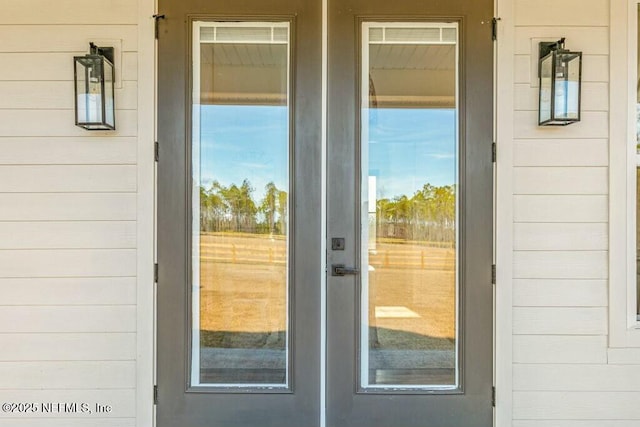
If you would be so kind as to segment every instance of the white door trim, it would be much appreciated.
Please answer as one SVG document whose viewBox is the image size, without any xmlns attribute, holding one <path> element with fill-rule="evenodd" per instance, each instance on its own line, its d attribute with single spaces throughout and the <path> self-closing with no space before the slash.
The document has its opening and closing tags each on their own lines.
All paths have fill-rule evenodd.
<svg viewBox="0 0 640 427">
<path fill-rule="evenodd" d="M 495 51 L 495 110 L 497 154 L 495 187 L 496 191 L 495 216 L 496 279 L 494 312 L 495 342 L 494 354 L 495 366 L 494 370 L 496 393 L 496 405 L 494 412 L 495 427 L 510 427 L 512 423 L 513 387 L 512 383 L 513 343 L 512 331 L 513 321 L 512 309 L 513 247 L 513 190 L 512 177 L 513 173 L 514 67 L 515 32 L 514 21 L 514 0 L 495 0 L 495 16 L 499 18 L 497 43 Z"/>
<path fill-rule="evenodd" d="M 137 100 L 138 127 L 137 140 L 137 270 L 136 295 L 136 422 L 137 426 L 155 426 L 153 394 L 153 386 L 155 382 L 155 298 L 154 269 L 156 241 L 155 237 L 156 217 L 156 193 L 154 147 L 156 132 L 156 89 L 157 85 L 156 72 L 157 65 L 154 22 L 153 16 L 157 11 L 156 0 L 139 0 L 138 5 L 138 56 L 137 85 L 138 89 Z"/>
</svg>

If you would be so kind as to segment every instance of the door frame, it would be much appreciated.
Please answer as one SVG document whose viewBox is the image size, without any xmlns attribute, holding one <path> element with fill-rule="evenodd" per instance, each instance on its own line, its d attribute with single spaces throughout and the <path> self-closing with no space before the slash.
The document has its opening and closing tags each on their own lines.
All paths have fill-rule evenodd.
<svg viewBox="0 0 640 427">
<path fill-rule="evenodd" d="M 494 166 L 494 261 L 496 267 L 496 278 L 494 288 L 494 384 L 496 391 L 495 396 L 494 423 L 495 427 L 507 427 L 511 425 L 513 417 L 513 309 L 513 291 L 512 287 L 513 271 L 513 199 L 514 195 L 512 179 L 513 167 L 514 119 L 514 100 L 515 84 L 513 59 L 515 52 L 515 0 L 494 0 L 494 16 L 499 18 L 494 49 L 494 138 L 497 148 L 497 154 Z"/>
<path fill-rule="evenodd" d="M 136 395 L 135 414 L 137 426 L 155 426 L 154 393 L 156 357 L 156 312 L 154 268 L 156 260 L 156 204 L 157 184 L 156 180 L 155 145 L 157 130 L 156 112 L 157 108 L 157 63 L 154 16 L 157 12 L 156 0 L 139 0 L 138 4 L 137 29 L 138 42 L 137 49 L 137 117 L 138 123 L 137 146 L 137 181 L 136 240 L 137 254 L 136 309 Z"/>
<path fill-rule="evenodd" d="M 154 15 L 158 13 L 156 0 L 139 0 L 138 5 L 137 30 L 138 37 L 137 56 L 137 94 L 138 116 L 137 157 L 137 241 L 136 392 L 135 417 L 139 426 L 155 425 L 154 385 L 156 381 L 156 311 L 154 269 L 156 259 L 156 169 L 154 146 L 157 136 L 157 50 Z M 500 18 L 494 54 L 494 113 L 495 139 L 500 151 L 495 164 L 494 193 L 494 238 L 496 269 L 496 285 L 494 289 L 494 383 L 497 389 L 493 423 L 497 427 L 508 427 L 512 421 L 513 403 L 512 349 L 513 345 L 512 327 L 513 321 L 512 309 L 513 213 L 513 187 L 510 177 L 513 170 L 513 150 L 514 84 L 512 59 L 515 51 L 514 0 L 494 0 L 495 16 Z M 327 0 L 322 0 L 322 135 L 321 227 L 323 235 L 321 253 L 326 253 L 326 160 L 327 64 Z M 321 332 L 321 407 L 326 407 L 326 326 Z M 321 322 L 326 325 L 326 287 L 321 288 Z M 326 284 L 326 258 L 321 257 L 321 282 Z M 324 424 L 325 413 L 321 413 L 321 425 Z"/>
</svg>

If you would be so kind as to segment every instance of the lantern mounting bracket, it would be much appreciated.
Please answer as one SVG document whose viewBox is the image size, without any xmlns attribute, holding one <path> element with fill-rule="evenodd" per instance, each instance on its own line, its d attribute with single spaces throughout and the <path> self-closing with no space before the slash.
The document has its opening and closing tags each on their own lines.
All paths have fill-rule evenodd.
<svg viewBox="0 0 640 427">
<path fill-rule="evenodd" d="M 564 37 L 559 40 L 554 42 L 539 42 L 539 59 L 543 58 L 553 51 L 556 50 L 564 50 L 565 39 Z"/>
<path fill-rule="evenodd" d="M 113 64 L 114 64 L 115 52 L 115 51 L 114 47 L 100 47 L 96 46 L 93 42 L 90 42 L 90 53 L 93 55 L 101 55 L 103 56 Z"/>
</svg>

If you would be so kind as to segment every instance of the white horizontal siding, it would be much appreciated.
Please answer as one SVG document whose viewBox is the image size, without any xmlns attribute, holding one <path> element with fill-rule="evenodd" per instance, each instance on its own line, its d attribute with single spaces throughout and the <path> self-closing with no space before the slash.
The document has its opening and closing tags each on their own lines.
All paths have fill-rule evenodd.
<svg viewBox="0 0 640 427">
<path fill-rule="evenodd" d="M 87 220 L 101 221 L 136 220 L 136 195 L 132 193 L 52 193 L 33 192 L 35 193 L 0 193 L 0 221 L 80 221 Z"/>
<path fill-rule="evenodd" d="M 0 242 L 0 250 L 9 249 L 119 249 L 136 249 L 136 225 L 134 221 L 124 221 L 112 222 L 102 221 L 96 222 L 84 221 L 82 222 L 43 222 L 37 223 L 15 222 L 0 222 L 0 235 L 5 236 Z"/>
<path fill-rule="evenodd" d="M 0 346 L 3 350 L 0 354 L 0 362 L 52 361 L 117 361 L 136 360 L 135 345 L 136 337 L 135 333 L 116 333 L 112 332 L 100 333 L 63 333 L 59 332 L 53 333 L 12 333 L 0 333 Z"/>
<path fill-rule="evenodd" d="M 110 332 L 135 332 L 135 306 L 114 305 L 100 306 L 90 306 L 0 306 L 0 333 L 40 333 L 44 332 L 57 333 L 62 332 L 66 333 L 95 332 L 105 333 Z"/>
<path fill-rule="evenodd" d="M 30 53 L 73 52 L 88 50 L 87 40 L 99 39 L 122 40 L 122 50 L 126 52 L 134 52 L 138 50 L 138 25 L 67 25 L 5 25 L 0 25 L 0 52 Z M 22 5 L 30 2 L 22 0 Z M 92 4 L 88 0 L 85 4 Z M 93 2 L 95 6 L 99 2 Z"/>
<path fill-rule="evenodd" d="M 564 223 L 573 222 L 577 223 L 590 222 L 606 222 L 608 219 L 608 197 L 605 195 L 514 195 L 514 222 L 559 222 Z"/>
<path fill-rule="evenodd" d="M 578 194 L 595 195 L 608 193 L 608 169 L 604 167 L 575 167 L 571 168 L 563 167 L 518 167 L 514 169 L 514 182 L 515 194 L 569 194 L 573 195 Z"/>
<path fill-rule="evenodd" d="M 15 305 L 130 305 L 136 304 L 136 277 L 104 277 L 54 278 L 30 278 L 0 278 L 0 306 Z"/>
<path fill-rule="evenodd" d="M 533 279 L 607 279 L 608 260 L 606 251 L 515 251 L 514 256 L 514 278 Z"/>
<path fill-rule="evenodd" d="M 514 367 L 514 391 L 568 391 L 572 390 L 591 391 L 640 391 L 640 384 L 637 380 L 640 376 L 640 365 L 577 365 L 557 364 L 523 365 L 517 363 Z"/>
<path fill-rule="evenodd" d="M 139 2 L 127 0 L 25 0 L 17 2 L 0 0 L 0 175 L 0 274 L 0 402 L 86 402 L 112 405 L 113 411 L 107 414 L 0 414 L 0 427 L 136 427 L 137 324 L 138 212 L 138 38 Z M 116 87 L 116 132 L 88 132 L 74 125 L 73 57 L 87 53 L 89 41 L 115 40 L 121 55 L 116 58 L 116 76 L 123 87 Z"/>
<path fill-rule="evenodd" d="M 514 0 L 515 20 L 517 26 L 533 26 L 537 27 L 548 26 L 576 26 L 595 27 L 599 26 L 606 27 L 609 25 L 609 2 L 606 0 L 563 0 L 559 1 L 555 0 Z"/>
<path fill-rule="evenodd" d="M 132 165 L 35 165 L 13 166 L 6 165 L 0 168 L 0 192 L 14 192 L 18 193 L 35 192 L 135 192 L 137 176 L 136 166 Z"/>
<path fill-rule="evenodd" d="M 607 334 L 608 320 L 606 308 L 600 308 L 582 307 L 578 308 L 570 307 L 513 307 L 513 331 L 515 335 L 603 335 Z"/>
<path fill-rule="evenodd" d="M 532 307 L 536 306 L 545 307 L 606 307 L 608 303 L 608 288 L 606 280 L 581 280 L 569 279 L 561 280 L 539 279 L 515 279 L 513 282 L 513 305 L 517 307 Z"/>
<path fill-rule="evenodd" d="M 608 250 L 608 228 L 606 223 L 516 223 L 514 226 L 514 250 Z M 553 235 L 553 239 L 548 238 Z"/>
<path fill-rule="evenodd" d="M 60 0 L 53 2 L 46 0 L 23 0 L 16 2 L 10 0 L 2 2 L 2 13 L 0 17 L 0 25 L 5 24 L 15 25 L 20 24 L 28 25 L 41 24 L 68 24 L 72 25 L 83 24 L 106 24 L 110 25 L 129 24 L 136 25 L 138 20 L 137 11 L 137 2 L 129 0 L 110 0 L 106 1 L 96 0 Z"/>
<path fill-rule="evenodd" d="M 85 249 L 79 250 L 57 249 L 49 250 L 0 250 L 0 269 L 4 278 L 23 278 L 72 277 L 130 277 L 136 275 L 136 251 L 132 249 Z"/>
<path fill-rule="evenodd" d="M 608 360 L 610 364 L 635 365 L 640 365 L 640 348 L 609 348 L 608 351 Z"/>
<path fill-rule="evenodd" d="M 515 143 L 514 157 L 513 161 L 515 166 L 546 167 L 554 167 L 561 166 L 570 167 L 574 166 L 591 167 L 595 166 L 602 167 L 608 166 L 608 141 L 605 139 L 525 139 L 519 140 Z M 575 154 L 580 152 L 580 156 Z"/>
<path fill-rule="evenodd" d="M 56 389 L 62 388 L 67 390 L 78 389 L 114 389 L 135 388 L 135 361 L 94 361 L 90 362 L 80 361 L 48 361 L 46 362 L 0 362 L 0 376 L 3 380 L 0 384 L 0 390 L 22 390 L 47 388 Z"/>
<path fill-rule="evenodd" d="M 635 419 L 637 424 L 640 419 L 640 392 L 594 392 L 572 391 L 557 392 L 553 391 L 535 392 L 529 392 L 514 391 L 514 419 L 569 420 L 626 420 Z"/>
<path fill-rule="evenodd" d="M 517 364 L 546 364 L 550 363 L 571 364 L 590 364 L 599 363 L 603 364 L 607 362 L 607 336 L 557 335 L 514 335 L 513 340 L 513 361 Z"/>
<path fill-rule="evenodd" d="M 136 161 L 137 140 L 133 137 L 115 137 L 93 138 L 80 136 L 82 137 L 10 137 L 0 138 L 0 165 L 60 165 L 69 164 L 73 165 L 88 164 L 92 165 L 103 164 L 135 165 Z"/>
<path fill-rule="evenodd" d="M 137 115 L 135 110 L 117 110 L 115 118 L 117 131 L 87 131 L 75 125 L 74 111 L 70 109 L 64 110 L 43 110 L 39 109 L 31 110 L 20 109 L 16 110 L 6 110 L 0 110 L 0 135 L 7 137 L 47 137 L 51 136 L 64 137 L 74 136 L 83 137 L 91 136 L 95 138 L 119 136 L 129 137 L 137 135 Z M 37 126 L 32 124 L 37 122 Z"/>
</svg>

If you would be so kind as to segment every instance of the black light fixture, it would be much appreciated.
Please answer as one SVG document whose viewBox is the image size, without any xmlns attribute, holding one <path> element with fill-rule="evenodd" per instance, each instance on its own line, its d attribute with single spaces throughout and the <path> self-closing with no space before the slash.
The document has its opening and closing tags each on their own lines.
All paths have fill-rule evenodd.
<svg viewBox="0 0 640 427">
<path fill-rule="evenodd" d="M 563 126 L 580 121 L 581 82 L 582 62 L 582 52 L 572 52 L 564 48 L 565 37 L 555 42 L 540 42 L 539 47 L 539 61 L 538 65 L 539 79 L 539 126 Z"/>
<path fill-rule="evenodd" d="M 87 130 L 115 130 L 114 84 L 115 80 L 114 65 L 114 47 L 97 47 L 94 43 L 90 43 L 90 51 L 87 55 L 74 57 L 75 114 L 75 124 Z"/>
</svg>

